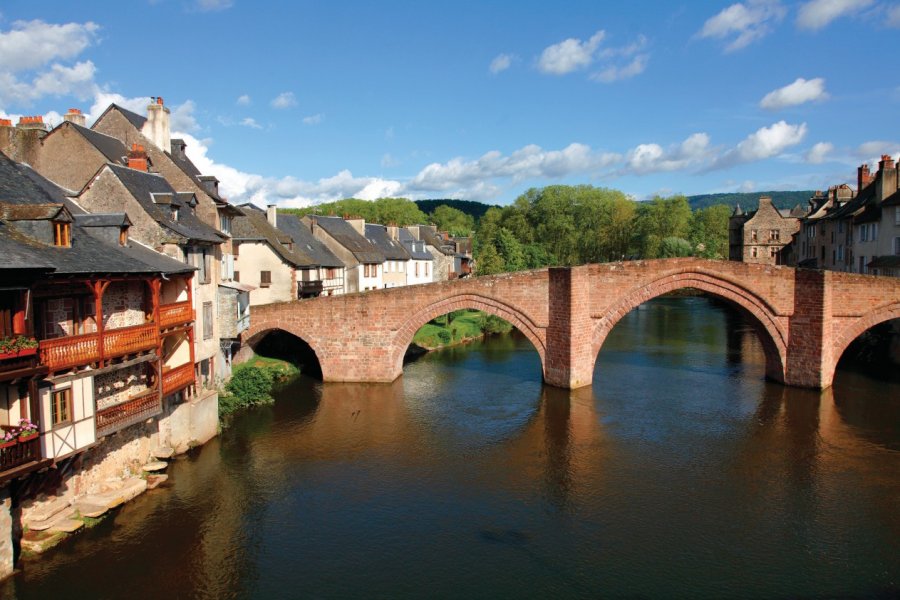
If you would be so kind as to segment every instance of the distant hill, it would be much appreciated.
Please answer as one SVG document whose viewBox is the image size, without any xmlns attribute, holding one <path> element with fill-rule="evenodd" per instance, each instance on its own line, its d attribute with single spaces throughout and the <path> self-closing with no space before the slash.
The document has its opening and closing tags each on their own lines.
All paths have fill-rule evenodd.
<svg viewBox="0 0 900 600">
<path fill-rule="evenodd" d="M 487 211 L 491 207 L 496 206 L 475 201 L 454 199 L 429 199 L 425 200 L 416 200 L 415 203 L 421 211 L 427 214 L 432 213 L 437 206 L 446 205 L 473 216 L 477 220 L 481 218 Z"/>
<path fill-rule="evenodd" d="M 806 191 L 767 191 L 747 193 L 730 193 L 708 194 L 688 196 L 689 205 L 694 210 L 720 204 L 728 205 L 733 208 L 739 202 L 743 210 L 748 211 L 755 210 L 758 206 L 758 200 L 760 196 L 770 196 L 776 208 L 792 208 L 798 204 L 805 207 L 809 199 L 816 193 L 810 189 Z"/>
</svg>

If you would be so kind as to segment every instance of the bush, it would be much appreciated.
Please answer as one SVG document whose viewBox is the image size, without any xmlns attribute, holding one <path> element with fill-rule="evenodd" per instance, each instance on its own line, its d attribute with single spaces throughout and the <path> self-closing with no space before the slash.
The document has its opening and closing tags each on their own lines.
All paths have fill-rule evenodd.
<svg viewBox="0 0 900 600">
<path fill-rule="evenodd" d="M 450 343 L 451 339 L 451 332 L 445 329 L 441 329 L 437 334 L 437 336 L 442 343 L 446 344 Z"/>
</svg>

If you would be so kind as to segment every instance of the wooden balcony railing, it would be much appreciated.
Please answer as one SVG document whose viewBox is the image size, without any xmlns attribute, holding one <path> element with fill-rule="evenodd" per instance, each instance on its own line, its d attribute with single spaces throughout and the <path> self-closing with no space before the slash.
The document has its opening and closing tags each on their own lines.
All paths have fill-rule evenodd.
<svg viewBox="0 0 900 600">
<path fill-rule="evenodd" d="M 184 301 L 160 306 L 160 329 L 166 329 L 172 327 L 189 323 L 194 320 L 194 316 L 190 301 Z"/>
<path fill-rule="evenodd" d="M 41 454 L 40 437 L 38 436 L 24 442 L 16 441 L 12 445 L 0 448 L 0 476 L 4 472 L 10 470 L 26 463 L 41 460 Z"/>
<path fill-rule="evenodd" d="M 96 433 L 98 437 L 108 435 L 116 431 L 154 416 L 162 412 L 162 404 L 158 389 L 154 388 L 124 402 L 98 411 L 95 416 L 96 422 Z"/>
<path fill-rule="evenodd" d="M 188 363 L 172 369 L 163 373 L 163 395 L 167 396 L 187 387 L 194 384 L 194 367 L 192 363 Z"/>
<path fill-rule="evenodd" d="M 64 337 L 40 341 L 40 362 L 54 371 L 93 363 L 103 359 L 114 358 L 155 348 L 159 342 L 159 330 L 155 323 L 109 330 L 103 333 L 103 352 L 101 357 L 100 346 L 100 335 L 96 333 Z"/>
</svg>

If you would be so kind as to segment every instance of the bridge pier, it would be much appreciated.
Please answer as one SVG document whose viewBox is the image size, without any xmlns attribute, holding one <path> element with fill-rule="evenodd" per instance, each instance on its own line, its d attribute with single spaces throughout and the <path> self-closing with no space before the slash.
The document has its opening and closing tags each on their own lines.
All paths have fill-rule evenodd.
<svg viewBox="0 0 900 600">
<path fill-rule="evenodd" d="M 834 371 L 832 329 L 832 297 L 831 272 L 799 269 L 795 271 L 794 292 L 794 310 L 789 320 L 784 383 L 791 386 L 821 389 L 831 387 Z"/>
<path fill-rule="evenodd" d="M 548 327 L 546 333 L 546 353 L 544 369 L 544 379 L 547 384 L 562 388 L 573 389 L 591 385 L 593 376 L 594 358 L 591 345 L 593 332 L 590 310 L 590 287 L 588 267 L 549 268 L 548 303 Z"/>
</svg>

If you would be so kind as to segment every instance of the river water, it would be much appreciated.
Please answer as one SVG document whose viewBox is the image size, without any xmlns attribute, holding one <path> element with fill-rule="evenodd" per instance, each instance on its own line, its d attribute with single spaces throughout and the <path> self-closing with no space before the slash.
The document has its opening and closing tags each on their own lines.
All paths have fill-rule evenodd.
<svg viewBox="0 0 900 600">
<path fill-rule="evenodd" d="M 90 530 L 77 535 L 41 559 L 22 561 L 20 573 L 0 587 L 0 598 L 388 598 L 801 597 L 894 597 L 900 594 L 900 383 L 882 383 L 842 369 L 830 391 L 795 390 L 764 381 L 764 357 L 755 333 L 732 309 L 703 298 L 662 298 L 628 314 L 612 332 L 600 354 L 592 387 L 571 392 L 541 386 L 539 358 L 524 336 L 510 335 L 430 354 L 406 366 L 404 376 L 391 385 L 322 384 L 302 377 L 280 391 L 274 406 L 242 414 L 220 438 L 170 466 L 168 487 L 148 492 Z"/>
</svg>

